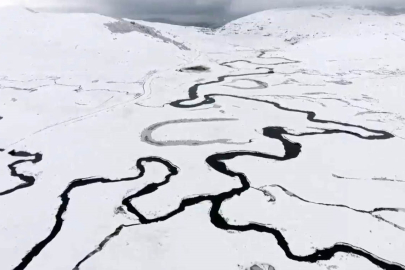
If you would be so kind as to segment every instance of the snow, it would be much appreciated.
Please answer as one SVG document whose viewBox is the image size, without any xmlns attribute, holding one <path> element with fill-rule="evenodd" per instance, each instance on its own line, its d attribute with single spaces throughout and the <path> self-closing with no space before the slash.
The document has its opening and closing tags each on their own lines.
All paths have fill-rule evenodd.
<svg viewBox="0 0 405 270">
<path fill-rule="evenodd" d="M 405 64 L 405 15 L 385 16 L 372 11 L 342 7 L 311 7 L 265 11 L 236 20 L 216 30 L 111 18 L 95 14 L 66 14 L 34 13 L 23 8 L 7 7 L 0 9 L 0 53 L 0 212 L 2 220 L 0 227 L 0 269 L 171 269 L 278 270 L 301 269 L 405 269 L 404 212 L 405 177 L 401 155 L 405 146 L 405 111 L 403 105 Z M 185 67 L 204 65 L 210 70 L 181 72 Z M 33 161 L 40 153 L 42 159 Z"/>
</svg>

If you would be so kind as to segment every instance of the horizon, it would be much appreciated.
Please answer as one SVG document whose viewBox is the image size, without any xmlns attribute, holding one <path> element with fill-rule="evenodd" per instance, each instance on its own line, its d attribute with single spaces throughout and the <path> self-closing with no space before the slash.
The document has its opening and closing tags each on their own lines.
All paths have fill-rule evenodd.
<svg viewBox="0 0 405 270">
<path fill-rule="evenodd" d="M 40 13 L 82 13 L 97 14 L 108 17 L 134 20 L 138 20 L 184 26 L 191 26 L 207 28 L 219 28 L 235 20 L 257 13 L 268 10 L 305 8 L 306 7 L 343 7 L 345 6 L 357 9 L 362 9 L 379 12 L 383 15 L 390 16 L 405 14 L 405 6 L 398 6 L 358 5 L 331 3 L 319 3 L 304 5 L 282 6 L 263 9 L 251 12 L 240 13 L 225 13 L 220 17 L 213 17 L 209 14 L 206 16 L 194 17 L 185 15 L 176 17 L 168 16 L 164 14 L 138 14 L 135 12 L 131 14 L 122 13 L 122 15 L 115 12 L 102 12 L 95 9 L 87 8 L 75 8 L 53 7 L 34 7 L 25 4 L 4 2 L 0 7 L 16 6 Z"/>
</svg>

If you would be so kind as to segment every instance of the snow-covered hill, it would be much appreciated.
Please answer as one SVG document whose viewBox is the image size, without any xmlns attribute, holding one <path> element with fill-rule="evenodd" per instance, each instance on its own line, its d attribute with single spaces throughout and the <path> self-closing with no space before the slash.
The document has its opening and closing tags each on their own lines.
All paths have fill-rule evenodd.
<svg viewBox="0 0 405 270">
<path fill-rule="evenodd" d="M 52 14 L 11 7 L 0 9 L 0 226 L 0 269 L 82 270 L 169 269 L 283 270 L 298 269 L 405 269 L 405 177 L 401 155 L 405 148 L 405 111 L 404 107 L 405 59 L 405 15 L 385 16 L 373 11 L 341 7 L 312 7 L 263 11 L 237 20 L 215 30 L 112 18 L 94 14 Z"/>
</svg>

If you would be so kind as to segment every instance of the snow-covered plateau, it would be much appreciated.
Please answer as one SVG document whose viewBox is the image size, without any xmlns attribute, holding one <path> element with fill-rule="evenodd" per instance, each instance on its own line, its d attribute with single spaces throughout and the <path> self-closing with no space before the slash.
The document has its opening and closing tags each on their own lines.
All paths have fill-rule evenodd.
<svg viewBox="0 0 405 270">
<path fill-rule="evenodd" d="M 405 149 L 405 15 L 390 16 L 364 9 L 319 6 L 265 11 L 239 19 L 215 30 L 112 18 L 94 14 L 54 14 L 13 7 L 0 8 L 0 270 L 158 270 L 334 270 L 405 270 L 405 172 L 402 157 Z"/>
</svg>

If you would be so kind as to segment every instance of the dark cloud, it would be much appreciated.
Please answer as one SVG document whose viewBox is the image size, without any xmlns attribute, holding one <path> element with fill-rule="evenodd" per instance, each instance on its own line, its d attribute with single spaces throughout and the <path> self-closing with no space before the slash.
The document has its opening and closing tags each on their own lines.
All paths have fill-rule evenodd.
<svg viewBox="0 0 405 270">
<path fill-rule="evenodd" d="M 150 20 L 168 22 L 175 22 L 183 24 L 204 24 L 208 26 L 211 25 L 213 26 L 222 24 L 229 19 L 229 10 L 232 0 L 211 1 L 193 0 L 175 0 L 177 1 L 151 0 L 146 1 L 142 0 L 118 0 L 117 3 L 111 6 L 110 14 L 121 17 L 145 19 Z M 124 10 L 123 6 L 127 7 Z"/>
<path fill-rule="evenodd" d="M 15 0 L 23 3 L 23 5 L 36 9 L 49 11 L 66 12 L 93 12 L 115 17 L 125 17 L 133 19 L 142 19 L 191 25 L 218 26 L 238 17 L 262 10 L 274 8 L 326 4 L 340 5 L 371 6 L 392 14 L 403 13 L 405 6 L 405 0 Z M 0 0 L 1 1 L 10 1 L 8 0 Z"/>
</svg>

